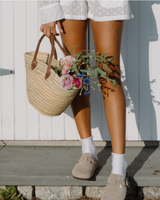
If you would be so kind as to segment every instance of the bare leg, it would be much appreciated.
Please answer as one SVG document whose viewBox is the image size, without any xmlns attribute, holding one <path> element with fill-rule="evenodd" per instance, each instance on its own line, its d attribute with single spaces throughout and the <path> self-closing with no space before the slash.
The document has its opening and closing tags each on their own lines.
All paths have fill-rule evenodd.
<svg viewBox="0 0 160 200">
<path fill-rule="evenodd" d="M 116 21 L 96 22 L 92 20 L 91 19 L 91 24 L 93 32 L 96 52 L 105 53 L 109 53 L 110 56 L 115 56 L 115 60 L 112 62 L 114 66 L 109 66 L 114 70 L 114 74 L 113 76 L 117 81 L 119 84 L 117 88 L 111 87 L 110 84 L 105 82 L 106 81 L 101 81 L 102 85 L 102 89 L 104 100 L 105 112 L 108 126 L 111 138 L 112 145 L 112 149 L 113 153 L 122 154 L 124 154 L 125 150 L 125 108 L 126 108 L 124 92 L 121 84 L 120 75 L 120 51 L 121 37 L 123 26 L 123 21 Z M 112 89 L 107 89 L 110 88 Z"/>
<path fill-rule="evenodd" d="M 62 23 L 63 27 L 65 32 L 62 34 L 62 38 L 64 46 L 70 51 L 73 47 L 78 45 L 72 52 L 72 54 L 76 54 L 77 53 L 81 50 L 85 50 L 86 48 L 86 36 L 87 24 L 87 20 L 64 20 Z M 81 139 L 85 139 L 86 138 L 91 137 L 91 133 L 90 114 L 90 102 L 88 94 L 86 97 L 85 95 L 79 96 L 79 94 L 78 94 L 72 103 L 71 106 L 75 120 L 79 134 L 80 134 Z"/>
</svg>

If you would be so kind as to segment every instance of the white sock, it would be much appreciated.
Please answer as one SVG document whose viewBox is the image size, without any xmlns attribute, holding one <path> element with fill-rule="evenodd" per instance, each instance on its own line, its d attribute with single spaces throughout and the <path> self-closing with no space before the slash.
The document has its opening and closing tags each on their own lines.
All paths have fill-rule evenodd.
<svg viewBox="0 0 160 200">
<path fill-rule="evenodd" d="M 112 172 L 110 173 L 115 174 L 121 175 L 121 179 L 123 179 L 127 176 L 126 175 L 127 164 L 125 156 L 127 154 L 118 154 L 112 153 Z"/>
<path fill-rule="evenodd" d="M 82 154 L 86 153 L 90 153 L 93 155 L 91 156 L 98 160 L 95 150 L 95 146 L 93 142 L 93 137 L 92 136 L 84 139 L 81 139 L 82 145 Z"/>
</svg>

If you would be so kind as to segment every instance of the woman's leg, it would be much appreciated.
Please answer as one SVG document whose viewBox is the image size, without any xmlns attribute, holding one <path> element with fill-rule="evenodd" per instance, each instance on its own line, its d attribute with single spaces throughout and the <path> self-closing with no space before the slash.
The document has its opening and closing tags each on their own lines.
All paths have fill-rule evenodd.
<svg viewBox="0 0 160 200">
<path fill-rule="evenodd" d="M 91 178 L 94 172 L 98 165 L 97 156 L 95 150 L 95 146 L 93 142 L 93 139 L 91 135 L 90 111 L 90 104 L 89 95 L 85 96 L 83 93 L 81 97 L 79 94 L 78 94 L 73 101 L 71 105 L 71 106 L 77 127 L 79 133 L 81 138 L 82 146 L 82 154 L 83 154 L 79 161 L 75 166 L 72 171 L 72 176 L 78 178 L 83 179 L 87 179 Z M 86 48 L 86 36 L 87 24 L 87 20 L 81 21 L 83 20 L 64 20 L 62 23 L 64 31 L 63 35 L 62 33 L 62 38 L 63 44 L 67 49 L 69 52 L 73 47 L 78 45 L 78 47 L 74 48 L 72 52 L 72 54 L 76 54 L 81 50 L 85 50 Z"/>
<path fill-rule="evenodd" d="M 112 145 L 112 149 L 113 153 L 122 154 L 124 154 L 125 150 L 125 108 L 126 108 L 124 92 L 121 84 L 120 75 L 120 52 L 121 38 L 123 26 L 123 21 L 117 21 L 97 22 L 91 20 L 91 24 L 94 37 L 95 46 L 96 52 L 98 52 L 102 54 L 105 53 L 109 53 L 109 56 L 115 56 L 115 60 L 113 61 L 112 62 L 114 66 L 110 66 L 114 71 L 114 75 L 111 76 L 116 79 L 119 84 L 117 88 L 114 87 L 109 84 L 111 83 L 106 83 L 106 81 L 101 81 L 104 100 L 105 113 L 111 138 Z M 112 88 L 110 89 L 107 88 Z"/>
<path fill-rule="evenodd" d="M 62 35 L 62 40 L 64 45 L 67 49 L 69 52 L 73 47 L 78 45 L 78 47 L 74 48 L 72 52 L 72 54 L 75 54 L 82 50 L 86 49 L 86 36 L 87 24 L 87 20 L 64 20 L 62 23 L 64 31 L 64 32 Z M 71 104 L 71 106 L 75 120 L 79 134 L 80 134 L 81 139 L 83 139 L 87 138 L 91 136 L 91 132 L 90 115 L 90 103 L 89 96 L 84 96 L 86 95 L 79 96 L 79 94 L 78 94 Z"/>
<path fill-rule="evenodd" d="M 109 67 L 110 67 L 113 73 L 110 74 L 110 77 L 114 78 L 118 83 L 118 87 L 116 88 L 109 83 L 102 79 L 99 80 L 102 85 L 102 90 L 104 101 L 105 112 L 112 143 L 112 171 L 110 176 L 108 182 L 107 186 L 102 196 L 101 200 L 124 200 L 126 195 L 126 184 L 127 182 L 125 178 L 126 176 L 126 171 L 127 165 L 125 157 L 125 108 L 126 108 L 124 92 L 122 86 L 120 78 L 120 52 L 121 38 L 123 26 L 123 21 L 96 22 L 91 19 L 91 24 L 93 32 L 96 52 L 102 53 L 109 53 L 109 56 L 115 56 L 115 59 Z M 102 68 L 101 64 L 99 67 Z"/>
</svg>

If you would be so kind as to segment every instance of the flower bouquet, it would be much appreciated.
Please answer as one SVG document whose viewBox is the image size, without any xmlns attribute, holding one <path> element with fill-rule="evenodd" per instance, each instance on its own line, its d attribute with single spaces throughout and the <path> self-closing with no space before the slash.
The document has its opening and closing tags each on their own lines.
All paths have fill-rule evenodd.
<svg viewBox="0 0 160 200">
<path fill-rule="evenodd" d="M 91 88 L 93 92 L 95 89 L 92 84 L 96 84 L 99 88 L 100 92 L 101 90 L 101 85 L 98 81 L 97 78 L 102 78 L 111 83 L 116 87 L 118 86 L 117 82 L 113 79 L 112 79 L 107 76 L 108 72 L 111 72 L 110 68 L 107 65 L 111 63 L 114 58 L 115 57 L 105 57 L 108 55 L 107 53 L 100 55 L 100 53 L 95 53 L 95 50 L 83 50 L 81 51 L 73 57 L 71 54 L 72 49 L 69 54 L 70 55 L 63 57 L 65 58 L 61 58 L 59 62 L 59 66 L 51 66 L 61 79 L 61 86 L 66 89 L 68 90 L 76 87 L 76 88 L 80 89 L 79 95 L 82 95 L 83 90 L 84 91 L 84 95 L 86 95 L 90 94 Z M 94 66 L 91 62 L 93 59 L 96 60 L 96 64 Z M 97 66 L 100 64 L 102 65 L 102 69 L 101 69 Z M 83 52 L 85 51 L 90 52 L 84 55 Z"/>
</svg>

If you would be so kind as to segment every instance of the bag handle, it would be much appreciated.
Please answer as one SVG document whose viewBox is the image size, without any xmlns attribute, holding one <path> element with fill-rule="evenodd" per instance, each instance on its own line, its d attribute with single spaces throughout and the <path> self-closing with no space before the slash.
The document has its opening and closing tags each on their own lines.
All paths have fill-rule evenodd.
<svg viewBox="0 0 160 200">
<path fill-rule="evenodd" d="M 46 80 L 50 75 L 51 73 L 50 69 L 51 71 L 51 64 L 53 56 L 54 54 L 54 58 L 57 59 L 57 54 L 56 52 L 54 40 L 55 40 L 58 45 L 65 56 L 69 55 L 68 54 L 67 52 L 61 45 L 58 41 L 53 34 L 54 33 L 51 33 L 51 37 L 49 38 L 51 43 L 51 52 L 48 64 L 47 71 L 45 77 Z M 41 42 L 45 36 L 44 33 L 39 40 L 37 45 L 35 53 L 31 64 L 31 68 L 32 70 L 37 66 L 38 62 L 36 60 L 39 49 Z"/>
</svg>

